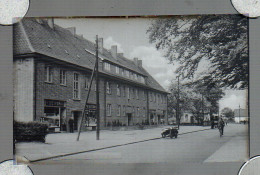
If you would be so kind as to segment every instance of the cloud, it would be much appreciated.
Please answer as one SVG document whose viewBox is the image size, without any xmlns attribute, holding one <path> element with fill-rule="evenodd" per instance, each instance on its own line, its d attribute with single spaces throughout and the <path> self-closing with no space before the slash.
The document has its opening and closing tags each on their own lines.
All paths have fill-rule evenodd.
<svg viewBox="0 0 260 175">
<path fill-rule="evenodd" d="M 219 101 L 220 106 L 220 110 L 221 110 L 226 107 L 228 107 L 232 109 L 238 109 L 240 104 L 240 107 L 244 109 L 246 108 L 247 98 L 247 92 L 244 90 L 229 90 L 225 91 L 226 95 Z"/>
<path fill-rule="evenodd" d="M 136 57 L 142 60 L 143 62 L 143 67 L 160 83 L 163 87 L 167 89 L 172 79 L 175 78 L 175 74 L 174 72 L 175 68 L 172 64 L 168 64 L 168 62 L 165 57 L 163 57 L 162 53 L 157 50 L 154 47 L 150 46 L 136 46 L 130 54 L 130 58 L 132 58 Z"/>
<path fill-rule="evenodd" d="M 117 43 L 119 42 L 114 41 L 114 39 L 110 36 L 104 40 L 104 46 L 106 49 L 110 49 L 112 45 L 117 45 L 117 52 L 119 53 L 123 53 L 124 52 L 122 47 L 121 44 Z"/>
</svg>

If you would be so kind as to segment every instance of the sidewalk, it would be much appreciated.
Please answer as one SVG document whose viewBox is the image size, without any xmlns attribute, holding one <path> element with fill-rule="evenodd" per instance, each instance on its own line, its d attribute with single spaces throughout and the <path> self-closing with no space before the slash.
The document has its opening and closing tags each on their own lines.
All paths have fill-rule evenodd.
<svg viewBox="0 0 260 175">
<path fill-rule="evenodd" d="M 62 133 L 48 134 L 46 138 L 46 143 L 39 143 L 35 142 L 27 143 L 16 143 L 15 148 L 16 155 L 22 156 L 26 158 L 31 161 L 39 159 L 43 159 L 48 157 L 52 157 L 66 154 L 79 152 L 107 147 L 135 142 L 151 139 L 157 138 L 161 138 L 161 131 L 163 128 L 167 128 L 167 126 L 161 126 L 161 127 L 149 129 L 142 130 L 120 131 L 116 131 L 100 130 L 100 140 L 96 140 L 96 132 L 94 131 L 83 132 L 81 133 L 79 141 L 76 141 L 77 133 Z M 180 126 L 179 134 L 201 130 L 210 129 L 208 126 L 204 127 L 200 126 Z"/>
</svg>

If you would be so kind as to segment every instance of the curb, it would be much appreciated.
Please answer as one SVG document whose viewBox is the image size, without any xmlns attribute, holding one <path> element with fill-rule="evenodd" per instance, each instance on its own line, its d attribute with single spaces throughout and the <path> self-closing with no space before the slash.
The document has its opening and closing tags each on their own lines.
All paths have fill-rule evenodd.
<svg viewBox="0 0 260 175">
<path fill-rule="evenodd" d="M 44 158 L 32 160 L 28 160 L 29 163 L 31 163 L 47 160 L 57 158 L 69 156 L 78 154 L 92 152 L 106 149 L 118 147 L 123 146 L 139 143 L 149 141 L 155 140 L 162 139 L 161 137 L 157 137 L 155 138 L 147 139 L 139 141 L 132 142 L 121 144 L 114 145 L 100 148 L 87 150 L 83 151 L 76 152 L 64 154 L 62 155 L 58 155 Z M 182 135 L 198 132 L 202 131 L 211 130 L 211 128 L 206 128 L 208 129 L 204 129 L 193 131 L 187 132 L 178 134 L 178 135 Z"/>
</svg>

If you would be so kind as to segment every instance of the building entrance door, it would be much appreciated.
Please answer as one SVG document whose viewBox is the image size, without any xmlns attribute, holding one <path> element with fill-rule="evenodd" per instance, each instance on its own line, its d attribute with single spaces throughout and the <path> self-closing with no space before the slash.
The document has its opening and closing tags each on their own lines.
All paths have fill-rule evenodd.
<svg viewBox="0 0 260 175">
<path fill-rule="evenodd" d="M 128 121 L 128 126 L 132 125 L 132 114 L 131 113 L 127 113 Z"/>
<path fill-rule="evenodd" d="M 73 114 L 73 127 L 74 131 L 77 131 L 79 126 L 82 115 L 81 117 L 81 111 L 74 111 Z"/>
</svg>

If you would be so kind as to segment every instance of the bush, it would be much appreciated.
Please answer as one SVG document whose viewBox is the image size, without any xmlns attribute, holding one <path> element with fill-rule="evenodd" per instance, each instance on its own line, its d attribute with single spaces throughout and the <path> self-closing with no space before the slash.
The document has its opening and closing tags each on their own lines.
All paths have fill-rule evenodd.
<svg viewBox="0 0 260 175">
<path fill-rule="evenodd" d="M 37 122 L 20 122 L 14 121 L 14 140 L 17 142 L 30 142 L 32 141 L 45 142 L 45 138 L 48 133 L 48 125 L 43 123 Z"/>
</svg>

